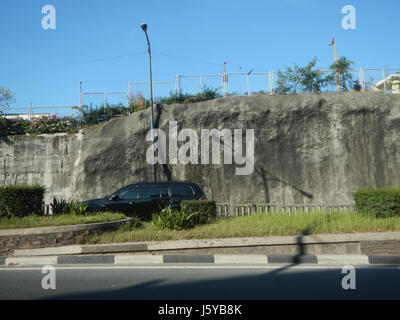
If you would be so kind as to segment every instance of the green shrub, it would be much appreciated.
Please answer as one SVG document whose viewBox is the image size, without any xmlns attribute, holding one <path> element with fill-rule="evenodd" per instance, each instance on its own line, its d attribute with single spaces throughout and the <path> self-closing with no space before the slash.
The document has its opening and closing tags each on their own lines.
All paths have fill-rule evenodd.
<svg viewBox="0 0 400 320">
<path fill-rule="evenodd" d="M 54 196 L 53 201 L 50 205 L 51 209 L 51 211 L 53 215 L 66 214 L 70 213 L 70 206 L 69 202 L 65 199 L 61 199 L 59 200 L 55 197 Z"/>
<path fill-rule="evenodd" d="M 181 207 L 186 210 L 189 214 L 198 212 L 194 218 L 193 217 L 193 222 L 195 225 L 199 225 L 211 222 L 216 218 L 216 202 L 209 200 L 182 200 L 181 203 Z"/>
<path fill-rule="evenodd" d="M 86 203 L 82 203 L 75 201 L 73 201 L 69 203 L 69 208 L 70 214 L 75 215 L 87 215 L 88 213 L 87 206 L 89 205 Z"/>
<path fill-rule="evenodd" d="M 170 91 L 170 96 L 168 97 L 161 97 L 156 99 L 157 103 L 165 104 L 184 103 L 194 103 L 211 100 L 221 97 L 221 96 L 218 92 L 218 88 L 216 89 L 205 87 L 202 91 L 202 92 L 195 94 L 191 94 L 187 93 L 183 94 L 182 92 L 177 93 L 173 91 Z"/>
<path fill-rule="evenodd" d="M 195 225 L 194 221 L 194 217 L 199 213 L 197 212 L 188 213 L 183 207 L 179 210 L 168 207 L 165 211 L 159 214 L 153 214 L 152 218 L 152 222 L 155 227 L 159 230 L 179 230 L 191 228 Z"/>
<path fill-rule="evenodd" d="M 43 116 L 39 118 L 32 119 L 32 121 L 25 119 L 18 118 L 16 119 L 12 119 L 0 118 L 0 136 L 11 135 L 20 135 L 29 133 L 35 135 L 47 133 L 48 134 L 54 133 L 67 132 L 72 133 L 77 131 L 80 126 L 80 122 L 76 119 L 72 117 L 64 117 L 60 118 L 55 115 L 50 116 Z"/>
<path fill-rule="evenodd" d="M 139 218 L 135 217 L 131 217 L 131 220 L 128 222 L 121 224 L 118 229 L 120 231 L 127 232 L 125 231 L 130 231 L 137 228 L 141 227 L 143 224 L 141 220 Z"/>
<path fill-rule="evenodd" d="M 130 227 L 132 228 L 136 228 L 141 227 L 143 223 L 142 222 L 139 218 L 135 217 L 131 217 L 131 219 L 129 223 Z"/>
<path fill-rule="evenodd" d="M 142 221 L 151 221 L 153 212 L 154 213 L 160 213 L 164 207 L 160 202 L 156 201 L 152 201 L 151 203 L 136 203 L 135 205 L 130 212 L 125 212 L 126 216 L 130 217 L 134 217 L 137 218 Z"/>
<path fill-rule="evenodd" d="M 353 195 L 355 203 L 356 211 L 362 214 L 368 215 L 372 215 L 376 217 L 390 217 L 400 215 L 400 189 L 381 188 L 379 189 L 363 189 L 356 191 Z"/>
<path fill-rule="evenodd" d="M 63 116 L 65 117 L 60 118 L 55 115 L 50 116 L 44 116 L 40 118 L 34 119 L 31 122 L 27 131 L 27 133 L 36 135 L 41 134 L 48 134 L 64 132 L 71 132 L 76 130 L 80 125 L 79 121 L 73 117 L 69 117 Z"/>
<path fill-rule="evenodd" d="M 13 135 L 20 134 L 24 134 L 28 132 L 30 125 L 29 121 L 21 118 L 13 119 L 9 119 L 0 117 L 0 136 Z"/>
<path fill-rule="evenodd" d="M 120 115 L 127 115 L 129 110 L 128 108 L 124 107 L 121 103 L 117 104 L 107 104 L 93 107 L 92 105 L 88 106 L 84 104 L 81 109 L 77 108 L 79 111 L 80 119 L 82 123 L 90 125 L 97 124 L 101 122 L 109 120 L 113 117 Z"/>
<path fill-rule="evenodd" d="M 43 199 L 45 188 L 41 186 L 16 186 L 4 186 L 0 187 L 0 217 L 10 217 L 14 216 L 18 217 L 22 217 L 30 215 L 43 215 Z"/>
<path fill-rule="evenodd" d="M 64 199 L 57 199 L 55 196 L 51 205 L 52 214 L 56 215 L 63 214 L 82 215 L 86 215 L 90 212 L 87 209 L 87 203 L 83 203 L 76 201 L 71 201 Z"/>
</svg>

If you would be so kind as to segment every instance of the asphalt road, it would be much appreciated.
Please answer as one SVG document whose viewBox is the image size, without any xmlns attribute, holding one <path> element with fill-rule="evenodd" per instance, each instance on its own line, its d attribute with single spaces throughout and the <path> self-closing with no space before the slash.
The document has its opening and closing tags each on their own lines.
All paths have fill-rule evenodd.
<svg viewBox="0 0 400 320">
<path fill-rule="evenodd" d="M 42 289 L 42 279 L 47 275 L 42 273 L 41 267 L 22 267 L 16 268 L 4 267 L 0 268 L 0 299 L 147 299 L 169 299 L 173 300 L 204 299 L 248 300 L 267 299 L 400 299 L 400 267 L 355 266 L 355 279 L 356 289 L 343 290 L 342 279 L 347 275 L 342 273 L 342 266 L 301 265 L 295 266 L 227 266 L 197 265 L 153 266 L 138 267 L 136 266 L 76 265 L 59 267 L 55 266 L 56 280 L 56 289 Z"/>
</svg>

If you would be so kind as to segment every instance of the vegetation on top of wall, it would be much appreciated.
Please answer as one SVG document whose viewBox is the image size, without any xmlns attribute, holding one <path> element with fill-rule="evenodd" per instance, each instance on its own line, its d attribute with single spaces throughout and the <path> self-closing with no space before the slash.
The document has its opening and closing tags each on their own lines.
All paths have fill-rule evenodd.
<svg viewBox="0 0 400 320">
<path fill-rule="evenodd" d="M 76 133 L 81 125 L 80 121 L 72 117 L 63 117 L 61 118 L 54 115 L 52 116 L 44 116 L 40 118 L 36 118 L 31 121 L 22 118 L 12 119 L 0 117 L 0 136 L 10 135 L 33 134 L 31 135 L 45 134 L 60 133 L 64 132 L 71 133 Z"/>
<path fill-rule="evenodd" d="M 87 106 L 89 105 L 83 105 L 82 108 L 74 107 L 78 110 L 79 114 L 77 118 L 82 125 L 92 125 L 107 121 L 114 117 L 127 115 L 130 113 L 130 109 L 126 107 L 121 103 L 117 104 L 106 104 L 104 105 L 93 107 L 93 105 Z"/>
<path fill-rule="evenodd" d="M 140 93 L 129 98 L 127 108 L 122 103 L 114 104 L 108 104 L 97 106 L 89 105 L 83 105 L 81 108 L 73 107 L 78 110 L 78 116 L 74 117 L 57 117 L 56 115 L 48 116 L 43 116 L 39 118 L 35 118 L 31 120 L 19 118 L 14 119 L 3 117 L 0 113 L 0 136 L 11 135 L 17 135 L 30 134 L 35 135 L 67 132 L 68 133 L 76 133 L 82 127 L 95 125 L 119 116 L 125 116 L 137 111 L 144 110 L 150 106 L 150 101 Z M 192 103 L 205 101 L 214 99 L 221 96 L 217 91 L 219 89 L 205 88 L 201 93 L 195 94 L 181 93 L 177 94 L 171 91 L 169 97 L 160 97 L 155 99 L 155 103 L 167 104 L 180 103 Z"/>
<path fill-rule="evenodd" d="M 293 67 L 286 67 L 285 71 L 279 71 L 278 73 L 277 88 L 275 89 L 275 93 L 280 94 L 294 94 L 299 92 L 314 93 L 320 93 L 327 87 L 331 85 L 339 85 L 342 91 L 347 91 L 351 88 L 355 91 L 360 91 L 360 86 L 358 81 L 353 81 L 351 71 L 351 67 L 354 63 L 353 61 L 349 61 L 346 57 L 341 57 L 340 59 L 329 67 L 331 73 L 325 74 L 315 67 L 319 59 L 315 58 L 304 67 L 301 67 L 295 64 Z"/>
<path fill-rule="evenodd" d="M 202 92 L 195 94 L 190 94 L 186 93 L 184 94 L 181 92 L 177 93 L 173 91 L 171 91 L 169 97 L 161 97 L 156 99 L 157 104 L 158 103 L 164 104 L 185 103 L 194 103 L 206 101 L 215 99 L 221 97 L 220 93 L 218 92 L 218 88 L 216 89 L 205 87 L 202 91 Z"/>
</svg>

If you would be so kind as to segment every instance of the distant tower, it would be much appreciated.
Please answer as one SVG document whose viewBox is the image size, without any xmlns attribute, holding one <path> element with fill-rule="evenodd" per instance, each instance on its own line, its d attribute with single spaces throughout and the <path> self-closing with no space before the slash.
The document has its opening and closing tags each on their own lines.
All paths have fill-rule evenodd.
<svg viewBox="0 0 400 320">
<path fill-rule="evenodd" d="M 337 50 L 335 40 L 333 37 L 332 40 L 330 44 L 330 46 L 333 46 L 334 52 L 334 63 L 337 63 L 338 59 Z M 337 92 L 340 92 L 341 90 L 340 81 L 340 77 L 338 73 L 336 75 L 336 82 Z"/>
<path fill-rule="evenodd" d="M 223 73 L 222 81 L 223 87 L 223 96 L 226 97 L 228 93 L 228 77 L 226 73 L 226 62 L 224 62 Z"/>
</svg>

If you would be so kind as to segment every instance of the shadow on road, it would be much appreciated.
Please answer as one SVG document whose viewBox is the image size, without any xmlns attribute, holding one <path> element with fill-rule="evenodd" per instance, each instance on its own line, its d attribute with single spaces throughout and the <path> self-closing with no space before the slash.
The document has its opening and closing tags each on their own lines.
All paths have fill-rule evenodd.
<svg viewBox="0 0 400 320">
<path fill-rule="evenodd" d="M 141 277 L 142 282 L 134 285 L 126 285 L 135 275 L 136 269 L 112 269 L 113 274 L 109 276 L 116 284 L 117 288 L 108 287 L 100 290 L 88 290 L 83 287 L 78 288 L 79 292 L 53 296 L 48 299 L 80 299 L 111 300 L 115 299 L 156 300 L 162 299 L 179 300 L 211 300 L 216 299 L 225 300 L 296 299 L 400 299 L 400 270 L 377 270 L 365 268 L 357 270 L 357 290 L 344 290 L 341 285 L 342 280 L 345 275 L 341 273 L 341 267 L 327 269 L 287 266 L 269 271 L 265 269 L 227 268 L 199 270 L 175 269 L 153 269 Z M 92 269 L 83 283 L 88 283 L 104 276 Z M 57 284 L 58 289 L 64 287 L 60 276 Z M 149 279 L 149 272 L 159 274 Z M 175 273 L 181 273 L 178 278 Z M 169 274 L 164 270 L 168 270 Z"/>
</svg>

